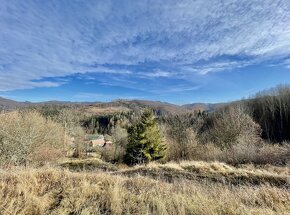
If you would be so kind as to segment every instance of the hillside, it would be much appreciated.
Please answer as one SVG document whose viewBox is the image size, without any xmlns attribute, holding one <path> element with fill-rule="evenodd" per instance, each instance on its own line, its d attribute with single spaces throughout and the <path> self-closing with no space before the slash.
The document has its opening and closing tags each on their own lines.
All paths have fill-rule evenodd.
<svg viewBox="0 0 290 215">
<path fill-rule="evenodd" d="M 8 99 L 1 97 L 0 98 L 0 109 L 11 109 L 20 108 L 27 107 L 31 105 L 33 104 L 29 102 L 20 102 Z"/>
<path fill-rule="evenodd" d="M 13 214 L 121 214 L 162 214 L 166 215 L 174 214 L 187 215 L 192 214 L 205 215 L 276 214 L 288 214 L 290 207 L 290 195 L 287 189 L 289 178 L 289 170 L 279 174 L 275 170 L 261 170 L 249 167 L 237 168 L 220 163 L 190 162 L 178 164 L 174 163 L 164 165 L 156 164 L 148 166 L 142 166 L 109 172 L 100 171 L 88 172 L 72 172 L 58 168 L 22 168 L 6 170 L 1 170 L 0 183 L 0 213 L 4 215 Z M 216 175 L 219 180 L 213 180 Z M 258 180 L 259 184 L 254 183 Z"/>
<path fill-rule="evenodd" d="M 211 111 L 226 104 L 227 103 L 191 103 L 193 104 L 188 104 L 182 105 L 182 107 L 188 110 L 194 110 L 207 111 Z"/>
<path fill-rule="evenodd" d="M 87 110 L 94 113 L 110 113 L 126 111 L 132 110 L 137 111 L 143 108 L 148 107 L 153 109 L 156 113 L 160 115 L 165 114 L 180 114 L 197 110 L 212 110 L 217 106 L 214 104 L 198 103 L 194 104 L 182 105 L 182 106 L 160 101 L 138 100 L 117 100 L 109 102 L 80 102 L 58 101 L 51 101 L 35 103 L 29 102 L 20 102 L 8 99 L 2 98 L 0 96 L 0 108 L 3 109 L 8 110 L 20 108 L 24 108 L 36 106 L 55 105 L 72 106 L 89 108 Z"/>
<path fill-rule="evenodd" d="M 120 107 L 128 109 L 137 111 L 143 108 L 147 107 L 151 108 L 161 115 L 166 113 L 177 114 L 184 113 L 188 111 L 188 109 L 182 106 L 177 105 L 165 102 L 156 101 L 140 100 L 117 100 L 112 102 L 104 103 L 98 103 L 94 105 L 97 107 L 103 108 L 116 107 Z"/>
</svg>

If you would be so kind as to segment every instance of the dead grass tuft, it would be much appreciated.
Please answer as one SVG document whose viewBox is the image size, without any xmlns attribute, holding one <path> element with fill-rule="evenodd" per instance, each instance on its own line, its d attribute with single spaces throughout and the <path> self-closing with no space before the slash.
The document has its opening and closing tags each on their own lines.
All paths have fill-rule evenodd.
<svg viewBox="0 0 290 215">
<path fill-rule="evenodd" d="M 59 164 L 60 166 L 68 169 L 72 171 L 116 171 L 118 168 L 114 165 L 110 163 L 100 160 L 102 159 L 95 158 L 77 159 L 76 159 L 70 158 L 72 159 L 67 159 L 63 161 Z"/>
</svg>

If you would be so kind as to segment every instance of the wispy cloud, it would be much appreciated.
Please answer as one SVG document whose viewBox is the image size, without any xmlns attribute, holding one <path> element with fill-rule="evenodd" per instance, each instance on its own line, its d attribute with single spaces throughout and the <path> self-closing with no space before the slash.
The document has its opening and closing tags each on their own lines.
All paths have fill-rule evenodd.
<svg viewBox="0 0 290 215">
<path fill-rule="evenodd" d="M 175 73 L 173 72 L 158 70 L 150 72 L 137 72 L 137 75 L 141 77 L 150 78 L 155 78 L 164 77 L 162 78 L 167 77 L 171 77 L 175 75 Z"/>
<path fill-rule="evenodd" d="M 127 100 L 136 99 L 143 99 L 147 97 L 131 96 L 124 95 L 122 96 L 114 94 L 109 94 L 93 93 L 82 92 L 75 94 L 73 97 L 79 101 L 110 101 L 118 99 L 129 99 Z"/>
<path fill-rule="evenodd" d="M 186 92 L 195 91 L 201 88 L 201 86 L 194 86 L 182 85 L 178 85 L 170 88 L 163 89 L 159 89 L 151 90 L 151 92 L 161 94 L 178 93 L 182 92 L 182 93 Z"/>
<path fill-rule="evenodd" d="M 54 0 L 48 1 L 19 1 L 1 0 L 0 9 L 0 91 L 41 87 L 56 87 L 65 82 L 45 81 L 40 80 L 49 77 L 62 77 L 82 73 L 109 73 L 113 77 L 125 75 L 128 80 L 132 77 L 162 78 L 175 77 L 186 79 L 194 73 L 204 74 L 237 68 L 274 59 L 278 60 L 290 55 L 290 4 L 289 0 L 274 1 L 270 0 L 230 0 L 226 1 L 218 0 L 186 0 L 180 1 L 170 0 L 165 3 L 161 0 L 141 1 L 130 0 L 112 1 L 97 1 L 93 0 L 79 1 L 75 0 L 67 1 Z M 139 71 L 141 64 L 144 71 Z M 120 66 L 112 67 L 113 63 Z"/>
<path fill-rule="evenodd" d="M 79 92 L 81 93 L 76 93 L 78 94 L 74 95 L 75 98 L 80 99 L 100 99 L 104 97 L 106 95 L 99 93 L 89 93 Z"/>
<path fill-rule="evenodd" d="M 290 69 L 290 59 L 288 59 L 284 61 L 283 64 L 287 66 L 286 67 Z"/>
</svg>

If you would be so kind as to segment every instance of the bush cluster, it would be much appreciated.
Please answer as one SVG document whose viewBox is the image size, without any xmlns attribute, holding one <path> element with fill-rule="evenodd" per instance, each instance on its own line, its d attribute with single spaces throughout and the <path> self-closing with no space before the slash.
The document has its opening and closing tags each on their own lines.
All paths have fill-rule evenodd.
<svg viewBox="0 0 290 215">
<path fill-rule="evenodd" d="M 57 158 L 61 155 L 67 140 L 65 138 L 63 127 L 57 123 L 45 118 L 36 111 L 17 111 L 9 113 L 0 114 L 0 155 L 1 153 L 0 162 L 3 164 L 20 164 L 24 165 L 36 161 L 40 162 L 43 160 L 53 160 Z"/>
</svg>

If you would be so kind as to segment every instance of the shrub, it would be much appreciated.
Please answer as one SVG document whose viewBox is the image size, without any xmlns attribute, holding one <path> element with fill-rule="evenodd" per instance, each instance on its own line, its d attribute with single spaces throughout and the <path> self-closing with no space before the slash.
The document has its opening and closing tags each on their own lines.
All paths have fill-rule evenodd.
<svg viewBox="0 0 290 215">
<path fill-rule="evenodd" d="M 66 143 L 64 132 L 62 126 L 54 122 L 43 117 L 38 113 L 34 111 L 26 111 L 22 112 L 12 112 L 8 113 L 0 114 L 0 163 L 5 164 L 9 163 L 16 164 L 26 164 L 33 161 L 34 158 L 37 157 L 35 153 L 40 150 L 44 147 L 51 150 L 63 148 Z"/>
<path fill-rule="evenodd" d="M 202 134 L 202 139 L 207 142 L 211 142 L 215 144 L 222 149 L 226 149 L 230 148 L 234 145 L 243 143 L 244 144 L 256 144 L 261 142 L 261 129 L 259 125 L 253 121 L 253 119 L 240 107 L 230 106 L 218 111 L 211 116 L 211 122 L 209 123 L 208 130 Z"/>
<path fill-rule="evenodd" d="M 166 136 L 166 142 L 168 146 L 168 151 L 167 158 L 170 160 L 187 160 L 192 158 L 192 153 L 194 153 L 195 148 L 197 144 L 197 135 L 196 130 L 197 124 L 197 117 L 187 114 L 182 115 L 178 115 L 170 116 L 165 119 L 165 124 L 164 124 Z"/>
<path fill-rule="evenodd" d="M 123 128 L 118 124 L 112 129 L 111 134 L 112 132 L 113 150 L 113 160 L 114 162 L 118 162 L 122 161 L 125 155 L 125 151 L 128 141 L 128 135 L 127 130 Z"/>
<path fill-rule="evenodd" d="M 226 148 L 222 149 L 215 144 L 209 143 L 207 144 L 200 144 L 195 147 L 192 156 L 192 160 L 212 161 L 216 161 L 223 162 L 234 165 L 247 164 L 251 163 L 257 165 L 264 165 L 268 164 L 275 165 L 284 165 L 290 162 L 290 148 L 288 144 L 270 144 L 266 143 L 254 144 L 242 144 L 244 143 L 234 145 L 230 148 Z"/>
<path fill-rule="evenodd" d="M 34 163 L 39 165 L 43 165 L 48 162 L 52 162 L 62 157 L 65 157 L 66 154 L 64 149 L 56 147 L 46 146 L 48 145 L 44 145 L 36 148 L 34 149 L 29 158 Z"/>
<path fill-rule="evenodd" d="M 189 128 L 185 128 L 180 130 L 176 129 L 177 128 L 173 126 L 173 127 L 168 129 L 166 139 L 166 143 L 168 147 L 167 158 L 167 160 L 176 160 L 174 161 L 182 160 L 186 160 L 195 159 L 195 156 L 197 151 L 200 146 L 197 141 L 197 135 L 195 131 L 193 129 Z"/>
</svg>

